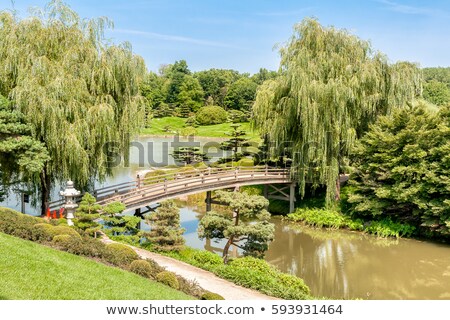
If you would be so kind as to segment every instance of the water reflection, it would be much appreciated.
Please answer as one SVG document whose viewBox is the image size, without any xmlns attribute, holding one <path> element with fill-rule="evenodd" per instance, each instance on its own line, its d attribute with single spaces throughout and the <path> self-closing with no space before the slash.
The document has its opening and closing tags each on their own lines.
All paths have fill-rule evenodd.
<svg viewBox="0 0 450 320">
<path fill-rule="evenodd" d="M 315 295 L 337 298 L 390 299 L 450 299 L 450 294 L 450 246 L 405 239 L 393 240 L 379 239 L 375 237 L 354 232 L 317 230 L 298 226 L 282 221 L 277 221 L 275 239 L 271 244 L 265 259 L 282 270 L 297 275 L 305 280 Z"/>
</svg>

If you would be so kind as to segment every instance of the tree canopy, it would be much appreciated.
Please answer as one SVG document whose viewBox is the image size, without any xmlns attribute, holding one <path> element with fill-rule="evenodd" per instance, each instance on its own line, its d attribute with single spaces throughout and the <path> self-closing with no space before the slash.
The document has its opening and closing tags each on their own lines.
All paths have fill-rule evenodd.
<svg viewBox="0 0 450 320">
<path fill-rule="evenodd" d="M 398 110 L 390 117 L 384 116 L 379 118 L 364 137 L 358 142 L 353 161 L 356 172 L 350 177 L 354 187 L 353 192 L 349 197 L 352 211 L 360 216 L 379 217 L 387 217 L 414 225 L 429 234 L 449 237 L 450 230 L 450 106 L 443 107 L 436 113 L 428 111 L 426 107 L 420 105 L 416 107 Z"/>
<path fill-rule="evenodd" d="M 11 98 L 15 108 L 22 113 L 30 126 L 33 138 L 43 143 L 52 160 L 47 161 L 41 173 L 41 183 L 43 194 L 43 202 L 47 201 L 50 183 L 56 179 L 73 179 L 78 186 L 85 186 L 92 177 L 104 177 L 109 171 L 108 159 L 104 151 L 105 143 L 114 141 L 117 148 L 123 152 L 127 152 L 131 133 L 137 132 L 143 119 L 144 101 L 139 92 L 138 85 L 146 71 L 143 59 L 133 54 L 130 44 L 114 45 L 107 45 L 103 37 L 104 28 L 113 25 L 105 18 L 89 20 L 83 19 L 60 0 L 51 0 L 43 10 L 34 10 L 30 17 L 22 19 L 8 12 L 0 12 L 0 94 Z"/>
<path fill-rule="evenodd" d="M 268 200 L 261 196 L 247 194 L 238 192 L 216 191 L 216 197 L 219 202 L 230 208 L 233 212 L 221 213 L 212 211 L 207 213 L 200 221 L 198 232 L 200 238 L 216 239 L 228 239 L 223 251 L 224 262 L 228 261 L 228 252 L 231 245 L 234 245 L 244 250 L 244 254 L 259 257 L 263 256 L 268 247 L 268 242 L 273 239 L 274 225 L 269 222 L 270 214 L 266 209 L 269 204 Z"/>
<path fill-rule="evenodd" d="M 281 50 L 280 76 L 275 79 L 264 82 L 258 91 L 253 110 L 254 122 L 263 135 L 267 134 L 270 141 L 276 144 L 271 149 L 275 155 L 285 152 L 285 142 L 290 142 L 292 158 L 292 175 L 298 182 L 303 196 L 306 182 L 311 182 L 315 185 L 322 184 L 327 185 L 327 199 L 329 203 L 338 196 L 337 183 L 344 158 L 349 154 L 356 138 L 362 135 L 378 115 L 390 112 L 393 108 L 402 107 L 416 96 L 421 94 L 421 80 L 420 73 L 415 65 L 403 62 L 392 65 L 388 63 L 386 57 L 372 49 L 369 42 L 362 40 L 346 31 L 322 26 L 316 19 L 307 19 L 295 26 L 293 35 Z"/>
</svg>

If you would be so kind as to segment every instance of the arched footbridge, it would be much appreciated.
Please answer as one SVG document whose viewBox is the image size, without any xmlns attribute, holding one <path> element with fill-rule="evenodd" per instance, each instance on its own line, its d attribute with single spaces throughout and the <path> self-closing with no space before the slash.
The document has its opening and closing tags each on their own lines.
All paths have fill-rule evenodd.
<svg viewBox="0 0 450 320">
<path fill-rule="evenodd" d="M 289 169 L 255 166 L 253 167 L 215 168 L 207 168 L 175 173 L 171 172 L 165 174 L 147 178 L 139 177 L 135 180 L 90 191 L 96 197 L 98 204 L 104 205 L 115 201 L 119 201 L 125 204 L 128 210 L 135 209 L 137 213 L 143 208 L 162 201 L 181 197 L 202 192 L 207 192 L 206 202 L 207 210 L 211 210 L 211 191 L 221 189 L 237 188 L 250 185 L 264 185 L 264 197 L 272 199 L 288 200 L 291 213 L 294 209 L 295 193 L 295 182 L 291 181 Z M 61 207 L 64 203 L 64 199 L 48 203 L 50 209 Z"/>
</svg>

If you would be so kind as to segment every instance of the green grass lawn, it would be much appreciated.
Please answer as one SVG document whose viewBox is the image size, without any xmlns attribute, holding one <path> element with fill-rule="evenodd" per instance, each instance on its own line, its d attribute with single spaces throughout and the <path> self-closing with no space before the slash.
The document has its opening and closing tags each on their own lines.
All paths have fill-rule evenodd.
<svg viewBox="0 0 450 320">
<path fill-rule="evenodd" d="M 192 297 L 161 284 L 120 269 L 107 266 L 85 258 L 63 252 L 31 242 L 0 233 L 0 299 L 29 300 L 47 300 L 54 299 L 77 300 L 172 300 L 193 299 Z"/>
<path fill-rule="evenodd" d="M 162 118 L 156 118 L 152 119 L 150 124 L 150 128 L 146 128 L 142 129 L 141 134 L 162 135 L 171 135 L 177 132 L 181 133 L 184 128 L 184 124 L 186 119 L 177 117 L 166 117 Z M 231 123 L 224 123 L 215 125 L 203 126 L 196 127 L 196 136 L 203 137 L 212 137 L 225 138 L 227 137 L 226 133 L 232 131 L 231 126 L 230 128 Z M 251 130 L 250 123 L 241 123 L 241 130 L 246 130 L 248 138 L 254 140 L 258 140 L 259 136 L 257 132 Z M 167 126 L 170 127 L 170 131 L 168 133 L 165 129 Z"/>
</svg>

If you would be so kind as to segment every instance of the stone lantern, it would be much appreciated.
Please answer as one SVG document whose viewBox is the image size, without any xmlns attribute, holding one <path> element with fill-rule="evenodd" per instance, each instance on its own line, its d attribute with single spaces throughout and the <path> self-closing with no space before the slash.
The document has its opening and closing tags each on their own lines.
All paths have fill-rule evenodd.
<svg viewBox="0 0 450 320">
<path fill-rule="evenodd" d="M 72 181 L 68 181 L 66 187 L 65 191 L 60 191 L 60 195 L 65 197 L 65 203 L 64 207 L 66 212 L 66 216 L 67 222 L 69 226 L 73 226 L 74 224 L 72 220 L 74 217 L 75 210 L 78 206 L 76 203 L 76 198 L 80 195 L 80 191 L 79 191 L 74 188 L 74 184 Z"/>
</svg>

